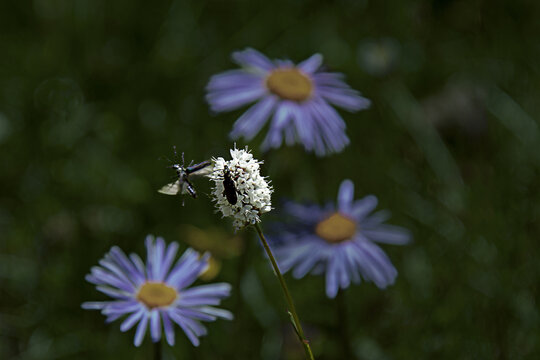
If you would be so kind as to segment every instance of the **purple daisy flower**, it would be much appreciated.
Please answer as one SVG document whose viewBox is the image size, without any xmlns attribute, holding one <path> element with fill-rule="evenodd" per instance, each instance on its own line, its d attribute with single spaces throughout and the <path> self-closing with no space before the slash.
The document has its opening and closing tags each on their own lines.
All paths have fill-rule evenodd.
<svg viewBox="0 0 540 360">
<path fill-rule="evenodd" d="M 390 216 L 383 210 L 372 214 L 378 202 L 375 196 L 369 195 L 359 200 L 354 201 L 354 186 L 351 180 L 344 180 L 340 187 L 336 206 L 329 204 L 324 207 L 287 203 L 284 211 L 295 220 L 289 227 L 281 229 L 278 234 L 272 236 L 273 250 L 281 269 L 285 272 L 291 270 L 294 277 L 301 278 L 309 273 L 326 275 L 326 295 L 333 299 L 340 288 L 345 289 L 352 283 L 360 283 L 361 277 L 366 281 L 372 281 L 381 289 L 393 284 L 397 271 L 388 257 L 376 243 L 402 245 L 409 242 L 410 234 L 406 229 L 384 223 Z"/>
<path fill-rule="evenodd" d="M 251 103 L 256 102 L 235 123 L 230 134 L 231 138 L 236 139 L 242 136 L 248 141 L 254 138 L 271 116 L 272 118 L 268 133 L 262 145 L 262 150 L 280 147 L 284 139 L 289 146 L 297 142 L 302 143 L 307 151 L 313 151 L 320 156 L 341 151 L 350 142 L 345 133 L 346 125 L 342 118 L 330 104 L 352 111 L 358 111 L 370 107 L 370 101 L 361 96 L 359 92 L 351 88 L 344 82 L 342 74 L 323 71 L 321 67 L 323 58 L 319 53 L 296 65 L 288 60 L 278 60 L 272 61 L 258 51 L 249 48 L 232 54 L 233 61 L 240 65 L 242 69 L 228 71 L 212 76 L 207 87 L 207 100 L 212 110 L 216 112 L 230 111 Z"/>
<path fill-rule="evenodd" d="M 218 317 L 231 320 L 233 316 L 229 311 L 213 307 L 211 305 L 219 305 L 220 301 L 230 295 L 231 286 L 225 282 L 188 288 L 208 266 L 209 253 L 202 255 L 190 248 L 186 250 L 180 259 L 171 268 L 179 246 L 175 241 L 167 246 L 162 238 L 158 237 L 154 242 L 154 236 L 148 235 L 146 239 L 147 255 L 147 262 L 146 266 L 138 255 L 132 253 L 128 258 L 122 250 L 115 245 L 98 264 L 102 265 L 93 267 L 90 274 L 86 276 L 86 280 L 96 285 L 98 290 L 114 299 L 110 301 L 82 303 L 82 309 L 98 309 L 107 317 L 106 322 L 111 322 L 127 314 L 120 327 L 121 332 L 127 331 L 138 323 L 134 340 L 135 347 L 141 344 L 149 325 L 152 342 L 158 342 L 161 338 L 163 324 L 165 337 L 169 345 L 174 345 L 175 337 L 173 322 L 179 325 L 194 346 L 200 345 L 198 337 L 206 335 L 207 331 L 200 321 L 215 321 Z"/>
</svg>

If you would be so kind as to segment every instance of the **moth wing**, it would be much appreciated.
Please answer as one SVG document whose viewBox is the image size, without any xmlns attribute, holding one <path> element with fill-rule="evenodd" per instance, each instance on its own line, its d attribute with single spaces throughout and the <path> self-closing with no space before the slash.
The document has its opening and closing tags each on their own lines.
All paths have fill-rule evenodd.
<svg viewBox="0 0 540 360">
<path fill-rule="evenodd" d="M 198 177 L 203 176 L 207 176 L 214 172 L 213 168 L 212 163 L 211 161 L 205 161 L 201 163 L 194 166 L 192 167 L 199 167 L 199 168 L 189 173 L 189 176 L 194 176 Z"/>
<path fill-rule="evenodd" d="M 167 195 L 177 195 L 180 191 L 180 180 L 175 181 L 177 182 L 170 183 L 164 186 L 158 190 L 159 193 Z"/>
<path fill-rule="evenodd" d="M 213 166 L 207 166 L 205 167 L 200 169 L 190 174 L 190 176 L 197 176 L 195 177 L 203 176 L 207 176 L 213 173 Z"/>
</svg>

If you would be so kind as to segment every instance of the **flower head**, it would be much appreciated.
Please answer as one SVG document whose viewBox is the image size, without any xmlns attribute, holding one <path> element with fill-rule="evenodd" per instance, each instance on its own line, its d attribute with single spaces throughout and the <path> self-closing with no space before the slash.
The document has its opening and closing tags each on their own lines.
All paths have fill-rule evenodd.
<svg viewBox="0 0 540 360">
<path fill-rule="evenodd" d="M 260 167 L 261 161 L 256 160 L 246 147 L 245 150 L 235 148 L 230 150 L 231 160 L 227 161 L 221 157 L 213 159 L 214 163 L 213 173 L 209 176 L 215 184 L 212 193 L 217 208 L 223 215 L 223 217 L 233 217 L 233 226 L 237 229 L 256 223 L 260 221 L 260 215 L 271 210 L 271 194 L 273 190 L 266 179 L 260 175 Z"/>
<path fill-rule="evenodd" d="M 167 246 L 162 238 L 155 239 L 150 235 L 146 237 L 147 257 L 146 265 L 137 254 L 131 254 L 128 258 L 122 250 L 116 246 L 112 248 L 85 279 L 96 285 L 98 290 L 114 299 L 112 301 L 86 302 L 81 305 L 85 309 L 97 309 L 107 317 L 106 321 L 111 322 L 123 316 L 127 315 L 120 327 L 121 331 L 127 331 L 138 323 L 134 340 L 135 347 L 142 343 L 148 325 L 153 343 L 159 341 L 162 333 L 162 325 L 167 342 L 172 346 L 175 341 L 173 322 L 179 325 L 194 346 L 200 345 L 198 337 L 206 335 L 207 331 L 200 321 L 213 321 L 219 318 L 232 319 L 233 315 L 229 311 L 213 307 L 211 305 L 219 305 L 220 301 L 230 295 L 231 286 L 226 283 L 218 283 L 193 287 L 189 287 L 207 267 L 209 254 L 202 255 L 191 249 L 186 250 L 180 259 L 172 266 L 179 245 L 175 242 Z"/>
<path fill-rule="evenodd" d="M 361 96 L 359 92 L 349 87 L 343 80 L 343 74 L 321 71 L 322 56 L 318 53 L 295 66 L 290 60 L 282 61 L 278 60 L 272 61 L 262 54 L 253 49 L 233 53 L 232 58 L 243 69 L 227 71 L 213 76 L 207 86 L 207 99 L 213 111 L 220 112 L 233 110 L 256 101 L 236 122 L 230 135 L 234 140 L 242 136 L 249 141 L 260 131 L 271 116 L 272 118 L 268 132 L 262 146 L 263 150 L 280 147 L 284 139 L 289 146 L 297 142 L 302 144 L 307 151 L 313 151 L 319 156 L 341 151 L 350 142 L 345 133 L 345 122 L 330 104 L 352 111 L 358 111 L 369 107 L 371 101 Z"/>
<path fill-rule="evenodd" d="M 411 237 L 406 229 L 382 223 L 388 219 L 388 213 L 381 211 L 371 214 L 377 204 L 377 197 L 370 195 L 354 202 L 354 184 L 349 180 L 344 180 L 340 186 L 337 205 L 329 204 L 325 207 L 288 203 L 285 208 L 285 212 L 294 218 L 295 222 L 290 227 L 284 228 L 271 238 L 273 250 L 281 269 L 285 272 L 292 270 L 293 276 L 297 278 L 303 277 L 310 272 L 314 274 L 326 274 L 326 295 L 331 298 L 335 297 L 339 288 L 346 289 L 351 283 L 359 283 L 362 278 L 367 281 L 372 281 L 380 288 L 384 288 L 393 283 L 397 273 L 389 258 L 376 243 L 384 243 L 398 245 L 406 244 Z"/>
</svg>

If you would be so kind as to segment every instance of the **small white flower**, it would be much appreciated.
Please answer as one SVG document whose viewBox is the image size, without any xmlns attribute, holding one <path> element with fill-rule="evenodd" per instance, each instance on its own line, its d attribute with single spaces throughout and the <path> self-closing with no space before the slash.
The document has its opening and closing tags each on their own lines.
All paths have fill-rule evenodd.
<svg viewBox="0 0 540 360">
<path fill-rule="evenodd" d="M 246 226 L 260 222 L 260 215 L 271 210 L 271 194 L 273 190 L 266 178 L 260 175 L 260 165 L 263 162 L 254 159 L 252 154 L 248 151 L 247 146 L 244 150 L 235 148 L 230 150 L 231 160 L 227 161 L 221 157 L 213 159 L 214 165 L 213 170 L 209 177 L 215 184 L 212 193 L 217 208 L 223 215 L 223 217 L 233 217 L 233 225 L 236 229 L 240 229 Z M 228 178 L 231 182 L 227 185 Z M 233 200 L 234 196 L 236 196 L 236 201 Z"/>
</svg>

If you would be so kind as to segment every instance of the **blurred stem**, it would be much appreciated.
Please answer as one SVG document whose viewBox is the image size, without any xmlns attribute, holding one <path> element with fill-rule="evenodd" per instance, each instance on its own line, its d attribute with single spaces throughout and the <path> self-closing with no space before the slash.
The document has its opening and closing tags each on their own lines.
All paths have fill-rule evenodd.
<svg viewBox="0 0 540 360">
<path fill-rule="evenodd" d="M 307 359 L 314 360 L 313 354 L 311 350 L 309 342 L 305 336 L 298 316 L 291 296 L 288 289 L 284 278 L 279 269 L 276 261 L 271 251 L 266 239 L 263 234 L 262 230 L 259 224 L 255 224 L 254 226 L 259 236 L 271 263 L 275 273 L 279 281 L 289 308 L 289 311 L 291 315 L 291 319 L 295 328 L 295 332 L 297 333 L 299 340 L 303 346 L 306 354 Z"/>
<path fill-rule="evenodd" d="M 244 245 L 244 249 L 240 255 L 237 270 L 234 293 L 238 295 L 236 297 L 236 302 L 234 306 L 235 321 L 234 337 L 240 339 L 245 328 L 246 316 L 248 315 L 243 310 L 245 306 L 244 300 L 242 294 L 242 281 L 248 265 L 250 257 L 251 243 L 248 241 L 243 241 Z M 241 356 L 247 354 L 250 349 L 249 347 L 241 347 L 239 348 L 235 342 L 230 342 L 232 353 L 236 355 L 235 358 L 240 358 L 244 357 L 249 358 L 249 356 Z"/>
<path fill-rule="evenodd" d="M 348 312 L 347 309 L 345 290 L 340 288 L 336 296 L 338 316 L 338 325 L 337 323 L 338 330 L 337 334 L 339 334 L 341 344 L 346 359 L 354 359 L 353 355 L 349 330 Z"/>
<path fill-rule="evenodd" d="M 157 342 L 153 343 L 154 345 L 154 360 L 161 360 L 162 358 L 162 348 L 161 339 Z"/>
</svg>

